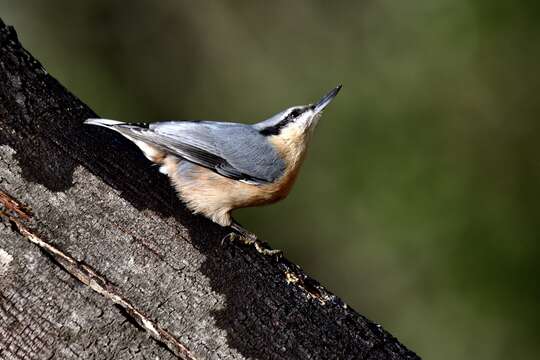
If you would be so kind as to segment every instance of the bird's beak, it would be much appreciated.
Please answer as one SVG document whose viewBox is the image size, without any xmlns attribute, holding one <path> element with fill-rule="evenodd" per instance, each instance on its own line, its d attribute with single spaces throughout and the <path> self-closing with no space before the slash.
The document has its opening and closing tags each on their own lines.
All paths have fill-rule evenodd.
<svg viewBox="0 0 540 360">
<path fill-rule="evenodd" d="M 342 87 L 342 85 L 338 85 L 337 87 L 332 90 L 324 96 L 315 104 L 313 105 L 313 109 L 314 113 L 318 113 L 322 111 L 335 97 L 338 93 Z"/>
</svg>

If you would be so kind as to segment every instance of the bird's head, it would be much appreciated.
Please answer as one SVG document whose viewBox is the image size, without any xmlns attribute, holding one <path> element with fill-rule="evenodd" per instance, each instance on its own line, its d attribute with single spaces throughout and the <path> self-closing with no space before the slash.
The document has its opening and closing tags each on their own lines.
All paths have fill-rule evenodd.
<svg viewBox="0 0 540 360">
<path fill-rule="evenodd" d="M 316 103 L 307 105 L 291 107 L 277 114 L 266 120 L 256 124 L 254 126 L 263 136 L 278 136 L 281 134 L 294 130 L 299 133 L 311 133 L 316 126 L 321 116 L 323 111 L 330 102 L 335 98 L 342 86 L 339 85 L 324 96 Z"/>
</svg>

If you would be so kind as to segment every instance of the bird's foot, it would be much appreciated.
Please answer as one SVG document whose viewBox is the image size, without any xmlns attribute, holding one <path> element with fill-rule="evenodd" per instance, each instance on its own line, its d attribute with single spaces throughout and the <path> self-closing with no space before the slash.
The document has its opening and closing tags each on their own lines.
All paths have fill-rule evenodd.
<svg viewBox="0 0 540 360">
<path fill-rule="evenodd" d="M 221 243 L 222 246 L 226 244 L 227 243 L 231 243 L 235 241 L 238 237 L 239 236 L 238 234 L 234 232 L 230 232 L 222 238 Z"/>
</svg>

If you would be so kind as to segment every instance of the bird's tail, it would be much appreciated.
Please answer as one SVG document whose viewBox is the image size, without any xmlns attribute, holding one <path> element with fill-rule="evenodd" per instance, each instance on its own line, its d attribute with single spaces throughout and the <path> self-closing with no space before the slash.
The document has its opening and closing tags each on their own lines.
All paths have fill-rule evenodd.
<svg viewBox="0 0 540 360">
<path fill-rule="evenodd" d="M 91 118 L 84 121 L 84 124 L 94 125 L 106 127 L 110 128 L 112 126 L 126 124 L 123 122 L 114 120 L 95 118 Z"/>
<path fill-rule="evenodd" d="M 139 147 L 148 159 L 158 164 L 162 163 L 165 156 L 165 153 L 162 147 L 155 143 L 152 139 L 150 135 L 153 132 L 148 130 L 149 125 L 145 123 L 136 123 L 138 124 L 128 123 L 114 120 L 95 118 L 84 120 L 84 124 L 100 126 L 116 131 Z"/>
</svg>

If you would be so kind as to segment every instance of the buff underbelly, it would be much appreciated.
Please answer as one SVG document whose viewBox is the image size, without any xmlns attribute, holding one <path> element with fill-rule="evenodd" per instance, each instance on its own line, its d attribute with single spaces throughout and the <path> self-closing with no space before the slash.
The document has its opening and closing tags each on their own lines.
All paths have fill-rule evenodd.
<svg viewBox="0 0 540 360">
<path fill-rule="evenodd" d="M 235 209 L 245 207 L 262 205 L 275 202 L 285 197 L 289 191 L 296 174 L 287 174 L 277 181 L 271 184 L 257 185 L 245 183 L 222 176 L 209 169 L 175 157 L 168 156 L 162 161 L 180 197 L 193 212 L 202 214 L 223 226 L 229 226 L 232 222 L 230 212 Z"/>
</svg>

